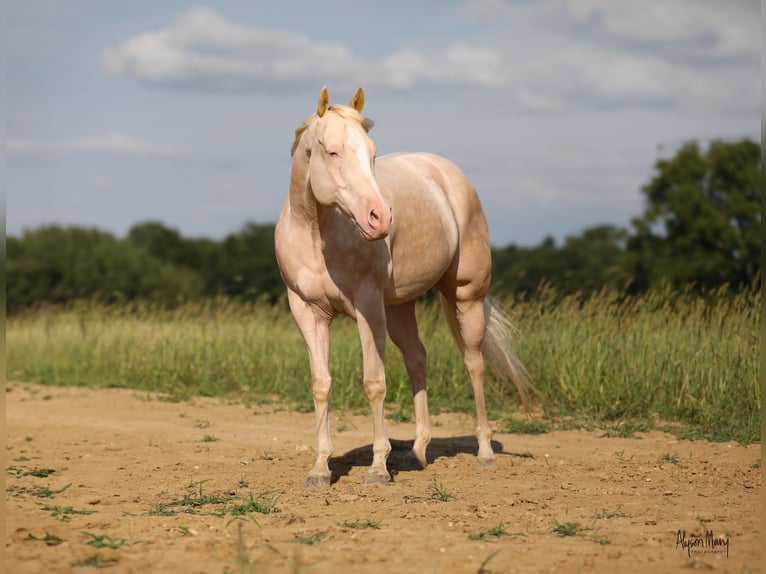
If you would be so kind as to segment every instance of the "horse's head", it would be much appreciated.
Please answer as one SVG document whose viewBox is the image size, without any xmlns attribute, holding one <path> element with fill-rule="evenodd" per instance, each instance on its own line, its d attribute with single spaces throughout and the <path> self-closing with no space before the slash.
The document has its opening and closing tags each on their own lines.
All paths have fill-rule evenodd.
<svg viewBox="0 0 766 574">
<path fill-rule="evenodd" d="M 316 116 L 307 132 L 306 152 L 308 156 L 310 185 L 316 201 L 322 205 L 334 206 L 355 222 L 362 236 L 369 240 L 382 239 L 388 235 L 393 219 L 392 209 L 383 196 L 374 174 L 374 167 L 376 146 L 367 133 L 373 123 L 361 115 L 364 103 L 364 94 L 361 88 L 357 89 L 349 105 L 330 105 L 327 89 L 323 88 L 320 94 Z"/>
</svg>

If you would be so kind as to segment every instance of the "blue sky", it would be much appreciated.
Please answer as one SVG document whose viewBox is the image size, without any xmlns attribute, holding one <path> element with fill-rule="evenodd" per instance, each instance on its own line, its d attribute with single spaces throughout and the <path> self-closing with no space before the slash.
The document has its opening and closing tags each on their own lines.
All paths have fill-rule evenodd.
<svg viewBox="0 0 766 574">
<path fill-rule="evenodd" d="M 222 237 L 241 228 L 246 221 L 274 222 L 288 187 L 293 131 L 315 108 L 319 90 L 326 83 L 333 101 L 347 102 L 357 84 L 365 86 L 367 115 L 377 122 L 371 133 L 381 155 L 393 151 L 430 151 L 450 157 L 470 175 L 483 200 L 494 245 L 534 245 L 550 234 L 559 240 L 602 222 L 625 226 L 644 209 L 640 187 L 650 179 L 654 163 L 688 140 L 760 138 L 760 5 L 754 0 L 501 0 L 353 2 L 346 0 L 263 2 L 239 0 L 194 3 L 179 1 L 18 0 L 7 5 L 4 39 L 5 69 L 6 230 L 11 236 L 46 223 L 92 225 L 122 236 L 134 223 L 157 219 L 189 236 Z"/>
</svg>

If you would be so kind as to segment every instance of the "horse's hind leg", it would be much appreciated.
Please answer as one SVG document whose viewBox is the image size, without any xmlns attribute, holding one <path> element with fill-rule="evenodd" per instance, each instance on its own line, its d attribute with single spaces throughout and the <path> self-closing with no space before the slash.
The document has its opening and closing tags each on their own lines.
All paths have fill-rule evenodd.
<svg viewBox="0 0 766 574">
<path fill-rule="evenodd" d="M 415 312 L 415 300 L 403 304 L 386 308 L 388 333 L 395 345 L 401 350 L 412 387 L 415 417 L 415 439 L 412 449 L 405 459 L 405 468 L 423 468 L 427 467 L 426 449 L 431 437 L 426 388 L 426 350 L 419 338 Z"/>
<path fill-rule="evenodd" d="M 480 468 L 490 468 L 496 465 L 496 460 L 491 444 L 492 432 L 487 419 L 484 391 L 485 366 L 482 346 L 485 329 L 485 319 L 483 298 L 472 298 L 453 302 L 448 299 L 441 300 L 448 320 L 461 348 L 465 366 L 471 381 L 475 402 L 477 425 L 476 433 L 478 442 L 478 464 Z"/>
</svg>

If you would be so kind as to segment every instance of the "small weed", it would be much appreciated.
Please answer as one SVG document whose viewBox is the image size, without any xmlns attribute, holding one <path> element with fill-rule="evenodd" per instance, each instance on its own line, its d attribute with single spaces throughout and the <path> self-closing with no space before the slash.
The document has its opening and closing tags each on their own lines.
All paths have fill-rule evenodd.
<svg viewBox="0 0 766 574">
<path fill-rule="evenodd" d="M 428 487 L 428 491 L 431 499 L 441 502 L 447 502 L 451 500 L 455 499 L 455 496 L 448 492 L 440 479 L 437 483 L 437 477 L 434 475 L 432 484 Z"/>
<path fill-rule="evenodd" d="M 174 516 L 175 512 L 168 507 L 173 503 L 157 502 L 154 507 L 152 511 L 151 509 L 148 514 L 152 516 Z"/>
<path fill-rule="evenodd" d="M 552 531 L 560 537 L 573 536 L 577 535 L 581 527 L 579 523 L 573 523 L 569 522 L 565 523 L 559 523 L 556 519 L 551 520 L 551 524 L 553 528 Z"/>
<path fill-rule="evenodd" d="M 184 525 L 181 525 L 177 527 L 182 536 L 192 536 L 196 533 L 193 531 L 188 527 Z"/>
<path fill-rule="evenodd" d="M 246 488 L 249 486 L 249 482 L 246 477 L 244 475 L 239 479 L 237 484 L 238 488 Z"/>
<path fill-rule="evenodd" d="M 368 518 L 363 520 L 349 521 L 344 522 L 339 524 L 340 526 L 351 529 L 380 529 L 381 521 Z"/>
<path fill-rule="evenodd" d="M 500 538 L 506 536 L 512 536 L 513 534 L 507 531 L 505 525 L 501 523 L 497 526 L 481 531 L 474 533 L 469 534 L 469 539 L 474 540 L 481 540 L 491 538 Z"/>
<path fill-rule="evenodd" d="M 14 461 L 19 462 L 24 462 L 31 461 L 32 459 L 26 456 L 22 456 L 15 458 Z"/>
<path fill-rule="evenodd" d="M 237 536 L 237 557 L 239 565 L 239 574 L 256 574 L 257 570 L 256 565 L 252 563 L 242 534 L 242 525 L 238 523 Z"/>
<path fill-rule="evenodd" d="M 477 574 L 490 574 L 493 572 L 487 568 L 487 564 L 501 551 L 497 550 L 489 555 L 482 563 L 477 571 Z"/>
<path fill-rule="evenodd" d="M 752 464 L 750 468 L 753 469 L 760 469 L 761 467 L 761 461 L 759 458 L 759 460 Z"/>
<path fill-rule="evenodd" d="M 63 492 L 71 486 L 71 482 L 60 489 L 56 490 L 51 490 L 50 488 L 37 486 L 33 487 L 30 494 L 39 498 L 52 498 L 54 494 L 59 494 Z"/>
<path fill-rule="evenodd" d="M 646 432 L 651 430 L 654 426 L 651 421 L 628 420 L 626 421 L 622 421 L 605 427 L 603 437 L 608 438 L 612 438 L 616 437 L 623 438 L 640 438 L 635 436 L 635 432 Z"/>
<path fill-rule="evenodd" d="M 276 460 L 277 456 L 272 453 L 268 452 L 260 455 L 260 459 L 263 460 L 267 461 Z"/>
<path fill-rule="evenodd" d="M 622 462 L 628 462 L 632 460 L 634 458 L 635 454 L 630 456 L 629 458 L 625 458 L 625 453 L 624 449 L 619 451 L 615 451 L 614 456 L 619 460 Z"/>
<path fill-rule="evenodd" d="M 593 519 L 602 519 L 621 518 L 630 517 L 619 509 L 615 511 L 611 511 L 603 510 L 594 514 Z"/>
<path fill-rule="evenodd" d="M 46 505 L 42 506 L 42 510 L 51 512 L 50 516 L 54 517 L 60 517 L 61 520 L 66 521 L 71 520 L 71 515 L 87 515 L 94 514 L 96 511 L 88 510 L 77 510 L 70 506 L 56 506 Z"/>
<path fill-rule="evenodd" d="M 44 542 L 47 546 L 54 546 L 60 544 L 65 541 L 57 536 L 53 535 L 46 532 L 44 537 L 39 538 L 29 533 L 26 540 L 40 541 Z"/>
<path fill-rule="evenodd" d="M 560 523 L 554 519 L 555 520 L 551 520 L 552 532 L 555 533 L 560 537 L 576 536 L 591 540 L 601 545 L 606 545 L 610 544 L 608 537 L 604 537 L 593 534 L 587 535 L 583 533 L 586 531 L 592 530 L 592 527 L 584 527 L 578 523 L 573 523 L 569 522 L 565 523 Z"/>
<path fill-rule="evenodd" d="M 528 434 L 533 435 L 544 434 L 551 431 L 551 426 L 547 421 L 537 420 L 525 420 L 510 418 L 505 422 L 505 432 L 516 434 Z"/>
<path fill-rule="evenodd" d="M 254 512 L 262 514 L 268 514 L 272 512 L 276 506 L 278 499 L 270 493 L 263 493 L 254 497 L 251 493 L 249 500 L 247 499 L 235 504 L 229 509 L 229 513 L 233 516 L 241 516 Z"/>
<path fill-rule="evenodd" d="M 308 536 L 304 536 L 296 535 L 293 539 L 286 541 L 289 543 L 294 543 L 312 545 L 321 542 L 325 537 L 329 531 L 328 530 L 324 530 Z"/>
<path fill-rule="evenodd" d="M 72 566 L 91 566 L 97 568 L 104 568 L 112 565 L 118 562 L 120 560 L 116 557 L 104 557 L 97 553 L 85 559 L 76 561 L 72 563 Z"/>
<path fill-rule="evenodd" d="M 139 541 L 133 542 L 132 543 L 123 538 L 113 538 L 107 535 L 96 535 L 86 531 L 81 531 L 81 533 L 89 539 L 84 544 L 99 548 L 117 549 L 125 546 L 139 544 Z"/>
<path fill-rule="evenodd" d="M 23 476 L 31 476 L 39 478 L 45 478 L 56 472 L 54 469 L 38 468 L 37 467 L 31 471 L 25 472 Z"/>
<path fill-rule="evenodd" d="M 220 439 L 212 435 L 205 435 L 202 440 L 201 442 L 215 442 L 219 440 L 221 440 Z"/>
<path fill-rule="evenodd" d="M 664 452 L 666 453 L 663 453 L 660 459 L 660 463 L 663 463 L 678 464 L 679 460 L 678 456 L 669 452 Z"/>
<path fill-rule="evenodd" d="M 211 505 L 218 506 L 220 510 L 208 514 L 221 517 L 226 515 L 239 516 L 247 515 L 253 512 L 264 514 L 272 512 L 277 503 L 277 498 L 269 493 L 264 493 L 244 499 L 226 494 L 207 494 L 203 492 L 202 485 L 207 481 L 200 481 L 196 483 L 190 483 L 187 488 L 192 489 L 199 485 L 199 492 L 189 493 L 170 501 L 159 501 L 148 514 L 158 516 L 170 516 L 175 515 L 177 510 L 190 514 L 196 514 L 204 507 Z"/>
</svg>

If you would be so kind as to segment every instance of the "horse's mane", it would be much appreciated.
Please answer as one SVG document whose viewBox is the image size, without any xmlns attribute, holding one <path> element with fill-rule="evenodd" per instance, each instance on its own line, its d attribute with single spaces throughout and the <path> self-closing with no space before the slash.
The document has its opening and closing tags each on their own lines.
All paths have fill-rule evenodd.
<svg viewBox="0 0 766 574">
<path fill-rule="evenodd" d="M 361 115 L 357 110 L 348 106 L 338 104 L 334 104 L 328 107 L 327 112 L 331 111 L 337 114 L 344 119 L 355 121 L 360 124 L 367 133 L 373 127 L 374 121 Z M 295 131 L 295 138 L 291 148 L 291 156 L 294 155 L 302 135 L 308 128 L 313 120 L 319 116 L 315 113 L 305 120 Z"/>
</svg>

